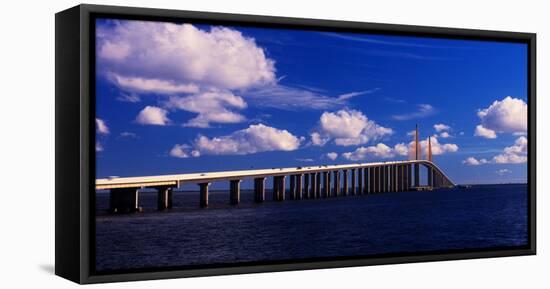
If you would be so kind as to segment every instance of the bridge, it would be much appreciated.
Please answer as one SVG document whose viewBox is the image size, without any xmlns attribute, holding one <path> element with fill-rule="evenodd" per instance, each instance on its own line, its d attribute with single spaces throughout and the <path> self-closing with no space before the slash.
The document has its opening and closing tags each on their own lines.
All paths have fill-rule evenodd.
<svg viewBox="0 0 550 289">
<path fill-rule="evenodd" d="M 157 190 L 157 210 L 163 210 L 172 208 L 172 201 L 173 189 L 188 183 L 198 184 L 200 191 L 199 207 L 208 207 L 209 186 L 214 182 L 229 182 L 229 200 L 231 204 L 236 205 L 240 203 L 240 184 L 243 179 L 254 179 L 254 201 L 260 203 L 265 201 L 265 184 L 266 178 L 273 178 L 273 200 L 284 201 L 286 194 L 286 178 L 289 177 L 289 198 L 293 200 L 324 198 L 345 196 L 417 190 L 428 190 L 453 187 L 454 183 L 450 179 L 432 160 L 431 136 L 428 138 L 426 160 L 420 160 L 421 149 L 418 136 L 418 126 L 416 126 L 415 137 L 412 149 L 414 160 L 315 166 L 215 172 L 152 176 L 96 179 L 96 190 L 110 190 L 110 211 L 115 213 L 140 211 L 139 200 L 139 189 L 152 188 Z M 422 186 L 420 166 L 426 169 L 426 183 Z"/>
<path fill-rule="evenodd" d="M 260 203 L 265 201 L 265 184 L 266 178 L 273 178 L 273 200 L 280 201 L 285 200 L 287 179 L 289 177 L 289 196 L 290 200 L 310 199 L 394 192 L 443 188 L 453 187 L 454 183 L 450 179 L 439 167 L 429 160 L 409 160 L 403 161 L 382 162 L 283 168 L 197 173 L 152 176 L 96 179 L 96 190 L 110 190 L 110 212 L 131 212 L 140 210 L 138 194 L 140 189 L 147 188 L 157 189 L 157 210 L 164 210 L 172 207 L 172 190 L 186 184 L 197 184 L 200 189 L 200 207 L 208 207 L 209 186 L 213 182 L 229 182 L 229 200 L 232 205 L 240 204 L 240 184 L 243 179 L 254 179 L 254 201 Z M 420 166 L 426 170 L 426 184 L 420 184 Z"/>
</svg>

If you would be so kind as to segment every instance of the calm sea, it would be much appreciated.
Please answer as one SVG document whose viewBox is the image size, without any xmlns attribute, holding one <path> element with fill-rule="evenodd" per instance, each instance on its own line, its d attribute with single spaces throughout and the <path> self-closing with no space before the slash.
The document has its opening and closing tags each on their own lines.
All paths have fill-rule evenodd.
<svg viewBox="0 0 550 289">
<path fill-rule="evenodd" d="M 407 192 L 308 200 L 275 202 L 271 200 L 271 192 L 266 192 L 267 203 L 253 204 L 253 191 L 241 190 L 241 205 L 229 206 L 229 195 L 227 191 L 210 191 L 210 208 L 198 209 L 199 192 L 174 192 L 174 210 L 163 212 L 155 212 L 156 193 L 140 193 L 140 201 L 146 212 L 127 215 L 109 215 L 104 213 L 108 206 L 108 194 L 97 194 L 96 241 L 96 270 L 130 269 L 201 264 L 214 264 L 259 261 L 272 261 L 320 257 L 365 255 L 391 253 L 422 252 L 453 249 L 467 249 L 526 245 L 528 241 L 527 226 L 527 185 L 483 185 L 465 189 L 456 189 L 421 192 Z"/>
</svg>

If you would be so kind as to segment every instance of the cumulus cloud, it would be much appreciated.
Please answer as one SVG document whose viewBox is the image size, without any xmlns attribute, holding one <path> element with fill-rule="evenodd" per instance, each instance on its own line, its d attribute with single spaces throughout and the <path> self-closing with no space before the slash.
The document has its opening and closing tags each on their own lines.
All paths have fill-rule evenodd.
<svg viewBox="0 0 550 289">
<path fill-rule="evenodd" d="M 448 131 L 450 130 L 450 126 L 440 123 L 441 124 L 436 124 L 433 126 L 436 131 L 436 132 L 440 133 L 438 132 Z"/>
<path fill-rule="evenodd" d="M 430 116 L 436 113 L 436 110 L 432 105 L 428 104 L 419 104 L 416 111 L 410 113 L 395 115 L 392 116 L 393 119 L 402 121 L 407 120 L 422 118 Z"/>
<path fill-rule="evenodd" d="M 508 96 L 500 101 L 496 100 L 488 107 L 484 109 L 480 109 L 477 114 L 480 119 L 481 124 L 476 127 L 475 135 L 490 138 L 496 138 L 497 133 L 525 133 L 527 130 L 528 105 L 522 99 L 514 98 Z"/>
<path fill-rule="evenodd" d="M 156 125 L 163 126 L 168 124 L 170 120 L 167 118 L 168 111 L 164 109 L 158 107 L 152 106 L 146 106 L 138 115 L 136 118 L 137 123 L 145 125 Z"/>
<path fill-rule="evenodd" d="M 199 91 L 198 86 L 193 84 L 179 84 L 173 81 L 164 80 L 160 79 L 150 79 L 139 77 L 127 77 L 111 73 L 110 77 L 115 84 L 119 86 L 119 87 L 128 91 L 146 93 L 172 94 L 177 93 L 195 93 Z"/>
<path fill-rule="evenodd" d="M 474 134 L 474 136 L 478 136 L 490 139 L 493 139 L 497 137 L 496 132 L 490 129 L 483 127 L 483 125 L 477 125 Z"/>
<path fill-rule="evenodd" d="M 203 155 L 243 155 L 269 151 L 292 151 L 298 149 L 302 140 L 301 138 L 295 136 L 286 130 L 282 130 L 261 124 L 251 125 L 246 129 L 235 131 L 229 135 L 211 138 L 201 135 L 196 138 L 192 145 L 180 144 L 175 145 L 170 152 L 171 156 L 182 158 L 191 156 L 196 157 Z"/>
<path fill-rule="evenodd" d="M 469 157 L 462 162 L 462 163 L 467 165 L 474 166 L 480 165 L 488 163 L 487 159 L 479 159 L 479 160 L 473 157 Z"/>
<path fill-rule="evenodd" d="M 343 157 L 348 160 L 355 161 L 370 159 L 377 158 L 389 158 L 394 157 L 394 150 L 390 147 L 382 143 L 378 143 L 378 144 L 374 146 L 362 147 L 357 148 L 354 152 L 347 152 L 342 154 Z"/>
<path fill-rule="evenodd" d="M 95 119 L 96 123 L 96 132 L 99 134 L 106 135 L 110 133 L 110 131 L 104 120 L 97 118 Z"/>
<path fill-rule="evenodd" d="M 169 155 L 173 157 L 180 158 L 186 158 L 190 157 L 189 149 L 190 147 L 189 145 L 181 144 L 175 144 L 171 150 L 170 149 Z"/>
<path fill-rule="evenodd" d="M 447 132 L 445 130 L 443 133 L 442 131 L 439 135 L 439 137 L 444 138 L 448 138 L 452 136 Z"/>
<path fill-rule="evenodd" d="M 502 153 L 494 157 L 493 158 L 493 162 L 499 164 L 514 164 L 523 163 L 527 162 L 527 158 L 528 142 L 527 137 L 522 136 L 515 140 L 514 145 L 505 148 Z"/>
<path fill-rule="evenodd" d="M 470 157 L 463 161 L 464 164 L 470 165 L 474 165 L 489 164 L 489 163 L 496 164 L 518 164 L 527 162 L 528 158 L 527 155 L 528 145 L 528 141 L 526 137 L 522 136 L 515 140 L 514 146 L 505 147 L 501 153 L 495 156 L 490 160 L 482 159 L 478 160 L 473 157 Z"/>
<path fill-rule="evenodd" d="M 165 104 L 167 107 L 179 109 L 195 113 L 199 114 L 198 115 L 184 124 L 185 126 L 196 127 L 209 127 L 211 122 L 218 123 L 238 123 L 246 120 L 246 117 L 238 113 L 231 110 L 232 109 L 243 109 L 247 107 L 247 105 L 243 98 L 228 91 L 211 91 L 183 97 L 174 96 L 169 98 L 169 99 Z"/>
<path fill-rule="evenodd" d="M 193 86 L 207 86 L 229 89 L 240 89 L 276 81 L 274 62 L 266 56 L 264 49 L 258 46 L 253 38 L 247 37 L 237 30 L 213 25 L 209 30 L 200 29 L 190 24 L 179 24 L 159 22 L 126 20 L 113 22 L 114 26 L 99 26 L 97 31 L 98 51 L 99 60 L 110 72 L 119 77 L 115 83 L 127 89 L 145 90 L 160 93 L 170 93 L 163 84 L 168 84 L 169 90 L 195 92 Z M 120 83 L 120 79 L 129 81 Z"/>
<path fill-rule="evenodd" d="M 338 157 L 338 153 L 334 152 L 330 152 L 326 154 L 327 158 L 331 159 L 329 160 L 334 160 Z"/>
<path fill-rule="evenodd" d="M 312 144 L 322 146 L 333 138 L 336 145 L 344 146 L 359 145 L 367 143 L 370 141 L 382 138 L 384 136 L 393 134 L 393 130 L 390 128 L 383 127 L 368 119 L 362 112 L 355 110 L 342 109 L 336 112 L 324 112 L 321 116 L 317 130 L 311 134 Z"/>
</svg>

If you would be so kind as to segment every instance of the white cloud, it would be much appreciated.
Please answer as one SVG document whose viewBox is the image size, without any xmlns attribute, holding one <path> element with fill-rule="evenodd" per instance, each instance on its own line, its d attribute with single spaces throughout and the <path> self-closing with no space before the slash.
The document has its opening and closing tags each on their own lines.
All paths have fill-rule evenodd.
<svg viewBox="0 0 550 289">
<path fill-rule="evenodd" d="M 407 156 L 408 154 L 408 149 L 407 145 L 403 143 L 399 143 L 394 146 L 394 152 L 398 155 L 403 156 Z"/>
<path fill-rule="evenodd" d="M 187 145 L 185 145 L 175 144 L 171 150 L 170 149 L 169 155 L 173 157 L 180 158 L 187 158 L 190 156 L 189 151 L 189 146 Z"/>
<path fill-rule="evenodd" d="M 178 144 L 173 147 L 170 153 L 171 156 L 180 157 L 187 157 L 191 156 L 196 157 L 203 155 L 243 155 L 269 151 L 292 151 L 299 148 L 301 140 L 286 130 L 281 130 L 261 124 L 251 125 L 248 128 L 234 132 L 229 135 L 211 138 L 201 135 L 198 136 L 192 145 Z"/>
<path fill-rule="evenodd" d="M 124 90 L 141 93 L 154 93 L 163 94 L 186 93 L 195 93 L 199 91 L 198 85 L 193 84 L 179 84 L 173 81 L 164 80 L 160 79 L 151 79 L 139 77 L 127 77 L 118 75 L 114 73 L 111 73 L 110 76 L 112 82 Z"/>
<path fill-rule="evenodd" d="M 375 89 L 360 91 L 352 92 L 339 95 L 338 98 L 340 100 L 346 100 L 352 98 L 356 96 L 367 94 L 371 94 L 381 89 L 379 88 L 375 88 Z"/>
<path fill-rule="evenodd" d="M 110 133 L 110 131 L 104 120 L 97 118 L 95 119 L 96 123 L 96 132 L 99 134 L 106 135 Z"/>
<path fill-rule="evenodd" d="M 497 137 L 496 132 L 492 130 L 486 128 L 481 125 L 477 125 L 474 134 L 474 136 L 478 136 L 490 139 L 493 139 Z"/>
<path fill-rule="evenodd" d="M 303 162 L 312 162 L 315 160 L 311 158 L 297 158 L 296 161 Z"/>
<path fill-rule="evenodd" d="M 210 91 L 183 97 L 175 96 L 169 98 L 169 99 L 165 104 L 166 107 L 179 109 L 195 113 L 199 114 L 198 115 L 184 124 L 185 126 L 196 127 L 209 127 L 211 123 L 237 123 L 245 121 L 247 118 L 240 114 L 230 110 L 231 109 L 243 109 L 247 107 L 246 102 L 239 96 L 237 96 L 228 91 Z"/>
<path fill-rule="evenodd" d="M 481 124 L 476 127 L 475 135 L 491 138 L 496 138 L 496 133 L 523 133 L 527 131 L 527 126 L 528 106 L 523 100 L 509 96 L 500 101 L 495 101 L 487 108 L 479 110 L 477 114 L 480 119 Z"/>
<path fill-rule="evenodd" d="M 318 130 L 312 133 L 312 144 L 322 146 L 331 139 L 334 139 L 335 144 L 343 146 L 358 145 L 364 144 L 382 137 L 393 133 L 392 129 L 383 127 L 370 120 L 360 111 L 343 109 L 334 113 L 332 112 L 324 112 L 320 118 Z"/>
<path fill-rule="evenodd" d="M 436 113 L 436 110 L 432 105 L 428 104 L 419 104 L 418 106 L 417 104 L 417 109 L 415 112 L 403 114 L 395 115 L 392 116 L 393 119 L 402 121 L 404 120 L 408 120 L 427 117 L 432 115 Z"/>
<path fill-rule="evenodd" d="M 123 102 L 136 103 L 141 101 L 141 100 L 140 96 L 134 93 L 121 93 L 121 95 L 116 98 L 118 100 Z"/>
<path fill-rule="evenodd" d="M 515 140 L 514 145 L 507 147 L 503 149 L 502 153 L 495 156 L 489 161 L 485 159 L 478 160 L 473 157 L 470 157 L 463 161 L 464 164 L 473 165 L 478 165 L 491 163 L 494 164 L 518 164 L 527 162 L 528 157 L 527 156 L 528 145 L 528 141 L 526 137 L 522 136 Z"/>
<path fill-rule="evenodd" d="M 415 136 L 416 132 L 417 131 L 413 130 L 408 132 L 405 134 L 408 136 Z"/>
<path fill-rule="evenodd" d="M 310 134 L 311 138 L 311 142 L 313 145 L 320 146 L 324 146 L 330 139 L 327 137 L 322 137 L 318 132 L 314 132 Z"/>
<path fill-rule="evenodd" d="M 378 143 L 378 144 L 374 146 L 362 147 L 357 148 L 355 151 L 343 153 L 342 155 L 345 159 L 353 161 L 357 161 L 362 160 L 376 158 L 389 158 L 394 157 L 394 150 L 390 147 L 382 143 Z"/>
<path fill-rule="evenodd" d="M 100 142 L 96 142 L 95 148 L 96 152 L 99 152 L 103 151 L 103 147 L 101 143 Z"/>
<path fill-rule="evenodd" d="M 158 107 L 150 106 L 146 106 L 138 115 L 136 119 L 137 122 L 144 125 L 158 125 L 163 126 L 168 124 L 170 120 L 167 118 L 168 111 Z"/>
<path fill-rule="evenodd" d="M 207 30 L 202 30 L 190 24 L 178 24 L 158 22 L 125 20 L 114 22 L 114 27 L 100 26 L 97 31 L 99 59 L 110 72 L 114 73 L 120 77 L 133 78 L 135 82 L 128 82 L 121 88 L 142 90 L 146 88 L 161 88 L 157 93 L 166 93 L 163 86 L 156 86 L 161 82 L 170 82 L 168 86 L 178 91 L 184 91 L 185 86 L 214 87 L 225 89 L 241 89 L 276 81 L 274 61 L 265 56 L 264 49 L 258 46 L 253 38 L 247 37 L 237 30 L 218 26 L 214 26 Z"/>
<path fill-rule="evenodd" d="M 334 152 L 330 152 L 325 155 L 331 160 L 335 160 L 338 156 L 338 153 Z"/>
<path fill-rule="evenodd" d="M 514 164 L 527 162 L 527 157 L 528 141 L 526 137 L 522 136 L 516 140 L 514 145 L 507 147 L 503 150 L 503 153 L 493 157 L 493 162 L 499 164 L 506 164 L 510 163 Z"/>
<path fill-rule="evenodd" d="M 437 133 L 438 132 L 449 131 L 451 129 L 450 126 L 440 123 L 441 124 L 436 124 L 433 126 Z"/>
<path fill-rule="evenodd" d="M 501 169 L 499 170 L 498 170 L 495 172 L 499 175 L 503 175 L 511 173 L 512 171 L 508 169 Z"/>
<path fill-rule="evenodd" d="M 447 143 L 443 144 L 439 142 L 438 137 L 437 135 L 433 135 L 431 138 L 431 145 L 432 155 L 441 155 L 446 153 L 450 153 L 457 152 L 459 148 L 458 145 L 451 143 Z M 428 140 L 426 139 L 419 142 L 420 146 L 423 152 L 426 152 L 428 147 Z M 410 142 L 408 147 L 410 147 L 412 151 L 414 146 L 414 142 Z"/>
<path fill-rule="evenodd" d="M 467 165 L 474 166 L 480 165 L 488 163 L 487 159 L 479 159 L 479 160 L 473 157 L 469 157 L 462 162 L 462 163 Z"/>
<path fill-rule="evenodd" d="M 334 108 L 341 107 L 346 103 L 344 100 L 328 96 L 311 88 L 299 88 L 277 84 L 272 84 L 254 88 L 243 92 L 243 97 L 257 106 L 273 108 L 290 111 L 330 109 Z"/>
<path fill-rule="evenodd" d="M 439 136 L 439 137 L 444 138 L 448 138 L 452 136 L 446 131 L 444 131 L 440 133 Z"/>
</svg>

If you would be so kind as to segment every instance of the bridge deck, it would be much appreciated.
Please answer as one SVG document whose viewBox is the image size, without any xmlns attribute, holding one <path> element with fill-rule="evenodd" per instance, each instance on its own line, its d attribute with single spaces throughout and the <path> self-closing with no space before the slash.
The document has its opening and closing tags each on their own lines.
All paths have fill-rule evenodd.
<svg viewBox="0 0 550 289">
<path fill-rule="evenodd" d="M 96 190 L 120 188 L 138 188 L 162 186 L 179 186 L 181 182 L 190 183 L 201 183 L 224 180 L 265 177 L 286 175 L 312 173 L 319 172 L 339 170 L 390 165 L 399 165 L 419 163 L 425 163 L 433 166 L 439 170 L 433 163 L 423 160 L 411 160 L 409 161 L 397 161 L 369 163 L 359 163 L 339 165 L 330 165 L 312 166 L 250 170 L 229 171 L 197 173 L 152 176 L 130 177 L 114 177 L 110 178 L 96 179 Z"/>
</svg>

